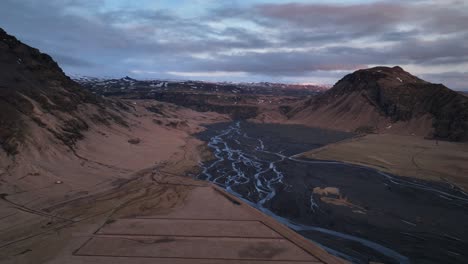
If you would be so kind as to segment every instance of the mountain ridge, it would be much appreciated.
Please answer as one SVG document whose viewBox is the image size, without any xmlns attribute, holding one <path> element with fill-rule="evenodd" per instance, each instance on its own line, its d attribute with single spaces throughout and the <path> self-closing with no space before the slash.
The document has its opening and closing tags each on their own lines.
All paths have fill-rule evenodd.
<svg viewBox="0 0 468 264">
<path fill-rule="evenodd" d="M 128 109 L 125 105 L 119 102 L 112 102 L 99 97 L 84 89 L 77 83 L 68 77 L 54 60 L 48 55 L 23 43 L 0 28 L 0 102 L 0 147 L 11 155 L 17 154 L 20 146 L 30 135 L 29 131 L 34 127 L 38 127 L 70 147 L 83 137 L 81 132 L 87 130 L 90 122 L 105 122 L 109 119 L 124 124 L 123 119 L 119 117 L 118 111 Z M 92 115 L 79 110 L 86 106 L 92 106 L 96 112 Z"/>
<path fill-rule="evenodd" d="M 468 99 L 456 92 L 451 90 L 443 85 L 430 83 L 408 73 L 398 66 L 392 68 L 386 67 L 378 67 L 360 70 L 347 75 L 335 84 L 333 88 L 322 94 L 298 104 L 287 114 L 291 119 L 309 121 L 318 125 L 325 122 L 315 122 L 311 119 L 317 118 L 316 113 L 327 116 L 330 120 L 328 125 L 332 125 L 334 119 L 342 121 L 337 127 L 355 130 L 366 126 L 370 129 L 382 131 L 386 128 L 390 129 L 393 125 L 398 123 L 400 129 L 406 129 L 408 133 L 413 133 L 440 139 L 445 139 L 453 141 L 468 141 Z"/>
</svg>

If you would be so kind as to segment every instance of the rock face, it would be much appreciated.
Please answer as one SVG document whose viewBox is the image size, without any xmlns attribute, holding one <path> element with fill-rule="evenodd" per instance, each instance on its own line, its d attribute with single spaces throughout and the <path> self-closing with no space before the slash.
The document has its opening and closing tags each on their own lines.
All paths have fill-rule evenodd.
<svg viewBox="0 0 468 264">
<path fill-rule="evenodd" d="M 371 128 L 379 129 L 390 128 L 395 124 L 398 129 L 411 133 L 422 134 L 436 138 L 458 141 L 468 141 L 468 98 L 465 97 L 441 84 L 433 84 L 420 79 L 398 67 L 376 67 L 371 69 L 359 70 L 346 76 L 338 82 L 327 92 L 317 97 L 304 102 L 288 113 L 291 118 L 301 119 L 313 117 L 318 113 L 337 122 L 338 128 L 358 129 Z"/>
<path fill-rule="evenodd" d="M 79 111 L 80 106 L 92 106 L 95 113 L 94 119 L 102 121 L 109 118 L 120 119 L 115 115 L 104 109 L 109 103 L 95 96 L 91 93 L 83 89 L 76 83 L 66 76 L 54 60 L 48 55 L 43 53 L 20 42 L 14 37 L 7 34 L 4 30 L 0 29 L 0 144 L 2 149 L 11 155 L 17 153 L 19 146 L 26 139 L 33 128 L 38 127 L 52 135 L 67 145 L 71 146 L 82 137 L 81 131 L 88 129 L 90 123 L 85 119 L 89 117 Z"/>
</svg>

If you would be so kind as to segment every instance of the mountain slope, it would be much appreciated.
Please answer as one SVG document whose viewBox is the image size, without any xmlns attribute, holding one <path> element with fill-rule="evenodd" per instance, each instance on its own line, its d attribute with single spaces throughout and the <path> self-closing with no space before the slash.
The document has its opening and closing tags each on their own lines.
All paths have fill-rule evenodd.
<svg viewBox="0 0 468 264">
<path fill-rule="evenodd" d="M 298 122 L 341 129 L 370 131 L 375 130 L 381 132 L 386 131 L 398 133 L 415 134 L 456 141 L 468 141 L 468 98 L 465 97 L 441 84 L 433 84 L 420 79 L 410 74 L 399 67 L 376 67 L 371 69 L 359 70 L 346 76 L 335 84 L 333 88 L 321 95 L 298 104 L 288 114 L 291 119 Z"/>
<path fill-rule="evenodd" d="M 102 123 L 109 119 L 123 123 L 117 112 L 108 111 L 105 107 L 115 110 L 126 109 L 125 105 L 104 100 L 83 89 L 76 83 L 66 76 L 57 64 L 50 56 L 24 44 L 0 29 L 0 142 L 1 148 L 11 155 L 17 153 L 20 145 L 31 135 L 30 130 L 38 127 L 58 139 L 68 146 L 73 146 L 82 136 L 81 131 L 88 129 L 90 120 Z M 91 107 L 93 111 L 83 111 L 85 107 Z"/>
</svg>

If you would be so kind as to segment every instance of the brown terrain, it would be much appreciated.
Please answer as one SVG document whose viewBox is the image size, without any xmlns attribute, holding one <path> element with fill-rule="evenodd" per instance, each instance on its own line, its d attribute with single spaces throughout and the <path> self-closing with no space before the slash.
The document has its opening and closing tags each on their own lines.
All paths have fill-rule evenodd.
<svg viewBox="0 0 468 264">
<path fill-rule="evenodd" d="M 369 166 L 398 175 L 438 181 L 447 181 L 467 190 L 468 186 L 468 167 L 463 164 L 468 164 L 468 98 L 439 84 L 433 84 L 422 80 L 410 74 L 399 67 L 377 67 L 358 71 L 344 77 L 330 90 L 302 101 L 298 101 L 267 111 L 263 111 L 250 121 L 265 123 L 296 124 L 352 132 L 363 136 L 310 151 L 302 156 L 315 159 L 336 160 Z"/>
<path fill-rule="evenodd" d="M 410 74 L 399 67 L 376 67 L 371 69 L 360 70 L 346 76 L 342 79 L 331 89 L 323 94 L 299 103 L 288 114 L 291 121 L 306 124 L 312 126 L 318 126 L 350 131 L 363 132 L 373 132 L 424 136 L 455 141 L 468 141 L 468 99 L 440 84 L 433 84 L 420 79 Z"/>
<path fill-rule="evenodd" d="M 426 82 L 406 72 L 399 67 L 389 68 L 384 66 L 358 71 L 343 78 L 328 92 L 299 104 L 288 114 L 291 122 L 350 131 L 360 134 L 371 134 L 311 151 L 302 156 L 316 159 L 337 160 L 369 166 L 398 175 L 438 181 L 447 181 L 467 190 L 468 184 L 468 167 L 463 164 L 468 164 L 468 144 L 460 142 L 468 139 L 468 98 L 441 85 Z"/>
<path fill-rule="evenodd" d="M 110 100 L 93 95 L 68 78 L 50 57 L 22 43 L 0 29 L 0 144 L 0 263 L 273 263 L 344 263 L 294 232 L 211 184 L 183 177 L 197 172 L 199 163 L 211 156 L 204 144 L 191 135 L 204 129 L 201 125 L 230 120 L 226 115 L 212 112 L 201 113 L 168 103 L 162 103 L 152 100 Z"/>
<path fill-rule="evenodd" d="M 468 144 L 443 141 L 438 141 L 425 139 L 413 136 L 409 136 L 385 134 L 380 135 L 372 134 L 343 141 L 339 143 L 333 144 L 301 154 L 300 156 L 313 159 L 332 160 L 338 160 L 361 165 L 368 166 L 397 175 L 405 176 L 435 181 L 442 181 L 457 185 L 468 192 Z"/>
</svg>

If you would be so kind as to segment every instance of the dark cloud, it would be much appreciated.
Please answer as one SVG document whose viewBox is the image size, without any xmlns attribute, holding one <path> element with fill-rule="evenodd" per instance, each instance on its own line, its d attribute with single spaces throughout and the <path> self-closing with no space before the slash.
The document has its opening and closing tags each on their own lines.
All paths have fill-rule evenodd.
<svg viewBox="0 0 468 264">
<path fill-rule="evenodd" d="M 171 71 L 198 72 L 202 71 L 243 72 L 248 73 L 246 78 L 264 76 L 271 78 L 282 75 L 291 77 L 324 76 L 324 72 L 330 72 L 330 77 L 341 71 L 349 71 L 369 65 L 381 64 L 390 65 L 411 65 L 446 68 L 445 72 L 454 72 L 468 62 L 468 5 L 463 1 L 379 1 L 371 3 L 339 4 L 315 4 L 311 3 L 263 4 L 238 5 L 232 4 L 227 7 L 211 6 L 199 15 L 184 14 L 171 9 L 127 8 L 104 9 L 105 0 L 55 0 L 45 1 L 23 0 L 1 0 L 0 5 L 0 26 L 29 44 L 51 54 L 70 73 L 98 75 L 124 75 L 134 70 L 163 73 Z M 463 86 L 464 75 L 441 74 L 442 82 L 451 83 L 458 87 Z"/>
<path fill-rule="evenodd" d="M 51 55 L 59 64 L 63 66 L 80 67 L 92 67 L 96 66 L 94 63 L 78 58 L 60 54 L 56 54 L 52 53 Z"/>
<path fill-rule="evenodd" d="M 439 73 L 423 74 L 420 76 L 422 78 L 435 83 L 442 83 L 446 85 L 450 88 L 456 89 L 457 90 L 468 91 L 468 72 L 441 72 L 443 73 Z"/>
<path fill-rule="evenodd" d="M 241 53 L 243 54 L 217 56 L 215 59 L 201 60 L 197 61 L 194 67 L 201 68 L 207 71 L 245 72 L 266 75 L 304 76 L 311 72 L 316 71 L 354 70 L 367 66 L 359 63 L 359 59 L 349 57 L 345 63 L 341 55 L 318 52 L 271 52 L 265 53 L 253 52 Z"/>
<path fill-rule="evenodd" d="M 468 42 L 466 42 L 468 34 L 462 34 L 447 38 L 427 41 L 418 39 L 412 39 L 408 41 L 403 41 L 394 46 L 391 50 L 388 51 L 388 55 L 395 59 L 404 63 L 429 64 L 434 65 L 438 64 L 461 63 L 468 62 Z"/>
<path fill-rule="evenodd" d="M 309 52 L 297 51 L 293 55 L 273 52 L 258 54 L 246 53 L 241 56 L 237 54 L 231 58 L 221 57 L 217 60 L 208 62 L 226 70 L 232 69 L 259 72 L 263 74 L 292 74 L 303 75 L 313 70 L 342 68 L 344 70 L 363 65 L 383 64 L 390 65 L 404 64 L 429 65 L 445 65 L 448 69 L 455 64 L 468 63 L 468 29 L 464 25 L 468 24 L 468 7 L 462 3 L 446 1 L 444 5 L 439 2 L 421 1 L 406 2 L 402 1 L 382 1 L 377 3 L 344 5 L 328 4 L 303 4 L 295 3 L 258 5 L 250 9 L 237 10 L 231 9 L 218 10 L 215 19 L 234 17 L 245 19 L 266 27 L 279 29 L 277 38 L 280 42 L 279 47 L 309 47 Z M 247 62 L 251 57 L 255 62 Z M 447 79 L 447 83 L 454 83 Z M 316 49 L 321 46 L 326 48 Z"/>
<path fill-rule="evenodd" d="M 413 29 L 411 30 L 401 30 L 391 31 L 387 31 L 381 34 L 380 35 L 379 39 L 383 41 L 389 41 L 396 42 L 411 39 L 423 33 L 418 29 Z"/>
<path fill-rule="evenodd" d="M 345 33 L 350 32 L 359 33 L 382 32 L 391 29 L 391 25 L 405 18 L 408 14 L 407 9 L 402 5 L 380 2 L 378 3 L 346 5 L 305 4 L 290 3 L 288 4 L 275 4 L 277 5 L 266 4 L 257 6 L 256 10 L 259 15 L 278 21 L 280 23 L 286 22 L 303 28 L 314 29 L 319 32 L 340 32 Z"/>
<path fill-rule="evenodd" d="M 280 4 L 265 4 L 256 6 L 252 11 L 257 15 L 266 19 L 270 22 L 284 28 L 296 26 L 292 29 L 305 29 L 309 32 L 335 34 L 339 33 L 347 36 L 362 37 L 375 37 L 399 34 L 400 38 L 395 40 L 420 34 L 442 34 L 467 32 L 466 23 L 468 23 L 468 6 L 459 4 L 451 4 L 448 0 L 444 5 L 436 1 L 432 2 L 404 1 L 380 1 L 373 3 L 351 4 L 347 5 L 329 4 L 300 4 L 296 3 Z M 265 21 L 260 18 L 256 21 Z M 404 28 L 410 26 L 410 30 Z"/>
</svg>

